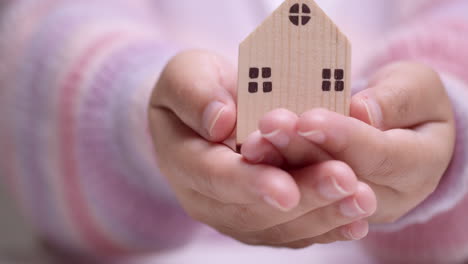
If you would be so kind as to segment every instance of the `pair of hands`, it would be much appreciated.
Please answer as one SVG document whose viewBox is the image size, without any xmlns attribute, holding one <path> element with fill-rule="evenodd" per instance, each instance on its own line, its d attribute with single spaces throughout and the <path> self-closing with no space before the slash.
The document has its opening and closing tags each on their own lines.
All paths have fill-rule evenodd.
<svg viewBox="0 0 468 264">
<path fill-rule="evenodd" d="M 351 106 L 351 118 L 321 109 L 314 109 L 299 116 L 284 109 L 279 109 L 267 114 L 260 122 L 258 131 L 252 134 L 243 145 L 240 155 L 227 146 L 232 145 L 236 119 L 236 70 L 223 59 L 209 52 L 189 51 L 178 55 L 170 61 L 161 75 L 152 96 L 149 111 L 150 128 L 160 169 L 167 178 L 182 207 L 195 219 L 211 226 L 221 232 L 247 244 L 299 248 L 319 243 L 361 239 L 367 235 L 369 223 L 388 223 L 396 220 L 423 201 L 437 186 L 452 157 L 455 136 L 453 115 L 448 97 L 437 73 L 424 65 L 407 62 L 392 64 L 379 71 L 369 82 L 369 88 L 353 96 Z"/>
</svg>

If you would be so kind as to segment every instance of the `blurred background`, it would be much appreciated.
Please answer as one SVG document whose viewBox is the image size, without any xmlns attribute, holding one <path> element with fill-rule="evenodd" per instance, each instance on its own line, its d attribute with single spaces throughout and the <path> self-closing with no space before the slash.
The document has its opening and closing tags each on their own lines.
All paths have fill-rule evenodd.
<svg viewBox="0 0 468 264">
<path fill-rule="evenodd" d="M 4 185 L 0 183 L 0 263 L 4 264 L 36 263 L 40 264 L 45 263 L 52 263 L 53 261 L 44 246 L 32 235 L 32 231 L 20 216 L 14 206 L 14 204 L 8 195 Z"/>
</svg>

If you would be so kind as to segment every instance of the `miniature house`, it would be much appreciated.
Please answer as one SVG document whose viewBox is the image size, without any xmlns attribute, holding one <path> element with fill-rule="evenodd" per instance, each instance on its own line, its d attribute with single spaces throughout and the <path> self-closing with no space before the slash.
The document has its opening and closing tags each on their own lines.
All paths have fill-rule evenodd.
<svg viewBox="0 0 468 264">
<path fill-rule="evenodd" d="M 347 38 L 313 0 L 286 0 L 281 6 L 241 43 L 239 54 L 238 101 L 237 144 L 242 144 L 248 135 L 258 129 L 258 120 L 269 111 L 279 108 L 286 108 L 299 114 L 317 107 L 323 107 L 347 115 L 349 114 L 350 94 L 350 75 L 351 47 Z"/>
</svg>

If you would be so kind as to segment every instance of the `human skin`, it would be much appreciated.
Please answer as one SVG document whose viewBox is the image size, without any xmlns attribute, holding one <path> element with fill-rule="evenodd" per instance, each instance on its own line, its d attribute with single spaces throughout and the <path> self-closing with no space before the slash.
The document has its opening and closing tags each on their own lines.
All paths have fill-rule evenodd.
<svg viewBox="0 0 468 264">
<path fill-rule="evenodd" d="M 231 140 L 236 121 L 236 106 L 235 95 L 237 74 L 235 69 L 220 57 L 209 52 L 199 51 L 190 51 L 179 54 L 170 61 L 161 75 L 152 95 L 149 110 L 149 122 L 158 164 L 183 208 L 193 218 L 214 228 L 227 235 L 247 244 L 299 248 L 316 243 L 328 243 L 336 241 L 361 239 L 366 236 L 368 229 L 367 217 L 371 216 L 376 210 L 376 196 L 368 184 L 358 180 L 350 166 L 343 162 L 330 159 L 291 170 L 280 169 L 275 163 L 281 160 L 281 154 L 271 158 L 271 164 L 253 164 L 224 144 Z"/>
<path fill-rule="evenodd" d="M 396 221 L 419 204 L 435 190 L 453 155 L 455 136 L 454 117 L 450 101 L 438 74 L 427 66 L 412 62 L 399 62 L 387 66 L 380 70 L 371 78 L 367 88 L 353 96 L 351 106 L 351 118 L 322 109 L 311 110 L 299 116 L 285 109 L 279 109 L 269 113 L 260 121 L 259 131 L 250 136 L 242 150 L 244 157 L 253 163 L 266 163 L 275 156 L 275 165 L 299 167 L 317 162 L 317 157 L 325 160 L 329 158 L 341 161 L 349 165 L 360 181 L 366 182 L 375 192 L 378 202 L 377 212 L 370 217 L 372 223 L 390 223 Z"/>
</svg>

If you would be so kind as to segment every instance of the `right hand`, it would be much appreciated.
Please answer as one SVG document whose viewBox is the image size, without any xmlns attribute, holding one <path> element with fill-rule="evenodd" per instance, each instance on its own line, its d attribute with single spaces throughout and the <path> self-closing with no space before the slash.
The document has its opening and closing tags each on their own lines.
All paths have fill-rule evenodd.
<svg viewBox="0 0 468 264">
<path fill-rule="evenodd" d="M 361 220 L 374 212 L 376 205 L 372 190 L 362 187 L 353 171 L 346 164 L 335 161 L 327 161 L 289 172 L 273 166 L 251 164 L 230 148 L 220 143 L 230 138 L 235 128 L 236 118 L 235 92 L 236 88 L 236 70 L 219 57 L 208 52 L 192 51 L 179 54 L 170 61 L 161 75 L 152 95 L 149 110 L 149 121 L 158 163 L 161 170 L 169 182 L 180 203 L 187 213 L 195 219 L 211 226 L 221 232 L 247 244 L 299 248 L 318 243 L 328 243 L 343 240 L 351 240 L 363 238 L 368 232 L 368 222 Z M 349 215 L 357 210 L 355 200 L 370 201 L 360 205 L 365 209 L 365 214 L 356 214 L 350 217 L 342 213 L 343 209 Z"/>
</svg>

